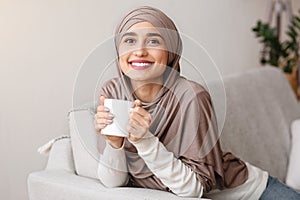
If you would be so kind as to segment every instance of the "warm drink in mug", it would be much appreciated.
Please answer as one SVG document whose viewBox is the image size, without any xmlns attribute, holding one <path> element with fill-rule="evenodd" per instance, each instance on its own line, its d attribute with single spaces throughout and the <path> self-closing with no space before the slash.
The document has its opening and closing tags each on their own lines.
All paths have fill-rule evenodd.
<svg viewBox="0 0 300 200">
<path fill-rule="evenodd" d="M 130 101 L 115 99 L 105 99 L 104 104 L 104 106 L 110 109 L 110 111 L 114 116 L 113 123 L 109 125 L 106 126 L 101 132 L 102 134 L 107 135 L 117 136 L 126 137 L 128 136 L 127 130 L 128 120 L 129 122 L 129 117 L 132 107 L 133 103 Z"/>
</svg>

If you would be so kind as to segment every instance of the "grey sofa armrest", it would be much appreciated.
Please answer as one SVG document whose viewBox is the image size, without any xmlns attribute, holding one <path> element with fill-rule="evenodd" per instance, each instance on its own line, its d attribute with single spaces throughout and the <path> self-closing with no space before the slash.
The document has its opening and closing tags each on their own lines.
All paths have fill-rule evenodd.
<svg viewBox="0 0 300 200">
<path fill-rule="evenodd" d="M 73 156 L 72 151 L 71 142 L 70 138 L 63 138 L 65 139 L 61 139 L 55 142 L 52 147 L 49 156 L 47 166 L 46 165 L 46 170 L 55 170 L 53 169 L 59 170 L 63 170 L 75 173 L 75 169 Z"/>
</svg>

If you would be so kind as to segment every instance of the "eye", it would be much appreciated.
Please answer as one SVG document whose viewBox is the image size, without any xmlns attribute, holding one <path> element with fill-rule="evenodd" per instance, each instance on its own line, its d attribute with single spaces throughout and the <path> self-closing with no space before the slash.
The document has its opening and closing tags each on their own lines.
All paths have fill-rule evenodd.
<svg viewBox="0 0 300 200">
<path fill-rule="evenodd" d="M 150 41 L 149 39 L 147 43 L 150 44 L 154 45 L 159 44 L 160 44 L 160 41 L 157 39 L 150 39 Z"/>
<path fill-rule="evenodd" d="M 134 39 L 130 38 L 126 38 L 124 41 L 124 43 L 132 44 L 136 41 Z"/>
</svg>

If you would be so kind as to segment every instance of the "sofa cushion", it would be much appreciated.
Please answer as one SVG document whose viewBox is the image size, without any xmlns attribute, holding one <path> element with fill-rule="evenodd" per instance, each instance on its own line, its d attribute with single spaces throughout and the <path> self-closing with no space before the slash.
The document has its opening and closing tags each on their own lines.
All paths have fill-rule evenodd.
<svg viewBox="0 0 300 200">
<path fill-rule="evenodd" d="M 80 108 L 74 109 L 69 112 L 69 124 L 71 140 L 76 173 L 79 175 L 83 176 L 97 179 L 97 173 L 98 163 L 100 155 L 97 149 L 97 134 L 94 127 L 94 115 L 93 104 L 89 104 L 91 105 L 84 106 Z"/>
<path fill-rule="evenodd" d="M 276 68 L 272 67 L 254 68 L 249 71 L 224 77 L 224 82 L 227 99 L 227 103 L 225 123 L 222 130 L 221 141 L 224 150 L 230 151 L 242 159 L 251 163 L 267 171 L 272 175 L 285 182 L 290 150 L 290 125 L 292 121 L 300 117 L 300 108 L 295 96 L 283 73 Z"/>
<path fill-rule="evenodd" d="M 287 185 L 288 185 L 298 191 L 300 191 L 300 158 L 299 154 L 300 150 L 300 119 L 298 119 L 293 122 L 291 127 L 292 137 L 292 145 L 289 162 L 287 177 L 286 181 Z"/>
</svg>

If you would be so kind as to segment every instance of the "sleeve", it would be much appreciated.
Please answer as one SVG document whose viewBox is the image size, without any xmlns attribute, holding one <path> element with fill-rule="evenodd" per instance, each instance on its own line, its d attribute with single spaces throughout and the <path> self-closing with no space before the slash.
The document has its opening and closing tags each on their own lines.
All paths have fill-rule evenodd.
<svg viewBox="0 0 300 200">
<path fill-rule="evenodd" d="M 180 160 L 175 157 L 173 153 L 167 150 L 163 144 L 159 142 L 158 138 L 154 136 L 149 132 L 142 139 L 137 142 L 132 142 L 138 151 L 139 156 L 144 160 L 147 166 L 157 178 L 159 178 L 163 184 L 169 188 L 172 192 L 179 196 L 186 197 L 201 197 L 203 193 L 203 188 L 200 181 L 198 181 L 195 173 Z"/>
<path fill-rule="evenodd" d="M 104 149 L 103 153 L 100 157 L 98 168 L 98 177 L 101 182 L 107 187 L 114 187 L 125 186 L 127 183 L 129 179 L 125 152 L 123 148 L 124 146 L 124 142 L 122 147 L 118 149 L 113 148 L 108 142 L 106 142 L 106 146 Z"/>
</svg>

